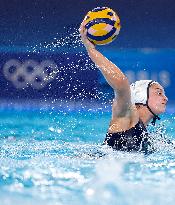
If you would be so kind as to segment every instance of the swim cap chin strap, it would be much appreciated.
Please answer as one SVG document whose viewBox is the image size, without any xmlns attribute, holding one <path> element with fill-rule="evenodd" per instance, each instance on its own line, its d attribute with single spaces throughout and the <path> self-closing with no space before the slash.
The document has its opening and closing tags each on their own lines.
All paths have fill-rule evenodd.
<svg viewBox="0 0 175 205">
<path fill-rule="evenodd" d="M 137 104 L 135 105 L 140 104 L 147 106 L 148 109 L 153 115 L 154 116 L 152 121 L 151 124 L 155 126 L 156 120 L 160 120 L 160 117 L 154 113 L 151 109 L 148 104 L 149 94 L 149 88 L 154 81 L 150 81 L 147 88 L 147 99 L 146 104 L 140 103 L 135 103 Z"/>
<path fill-rule="evenodd" d="M 147 103 L 147 107 L 148 109 L 154 116 L 152 121 L 151 124 L 155 126 L 156 120 L 160 120 L 161 118 L 159 116 L 152 112 L 152 111 L 148 105 Z"/>
</svg>

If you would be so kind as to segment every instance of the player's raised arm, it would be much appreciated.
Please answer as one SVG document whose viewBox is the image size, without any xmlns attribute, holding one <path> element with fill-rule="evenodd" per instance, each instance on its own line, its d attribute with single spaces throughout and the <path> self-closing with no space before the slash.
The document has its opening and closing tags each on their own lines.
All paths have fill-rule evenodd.
<svg viewBox="0 0 175 205">
<path fill-rule="evenodd" d="M 110 61 L 98 51 L 96 49 L 94 45 L 88 40 L 87 35 L 87 31 L 85 28 L 84 23 L 82 23 L 79 30 L 80 30 L 81 38 L 84 44 L 91 59 L 100 70 L 104 76 L 110 86 L 114 89 L 115 93 L 117 93 L 117 100 L 119 103 L 121 107 L 120 108 L 123 112 L 123 110 L 127 110 L 131 103 L 130 90 L 130 86 L 127 78 L 121 70 L 114 64 Z"/>
</svg>

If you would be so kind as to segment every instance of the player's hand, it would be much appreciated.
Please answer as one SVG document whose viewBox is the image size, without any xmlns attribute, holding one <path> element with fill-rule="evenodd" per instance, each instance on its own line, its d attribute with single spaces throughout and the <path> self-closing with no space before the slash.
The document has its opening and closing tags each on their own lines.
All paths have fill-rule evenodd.
<svg viewBox="0 0 175 205">
<path fill-rule="evenodd" d="M 87 35 L 87 29 L 85 27 L 85 22 L 83 21 L 80 26 L 79 30 L 81 38 L 82 41 L 87 50 L 92 49 L 96 48 L 95 47 L 95 45 L 91 42 L 88 40 Z"/>
</svg>

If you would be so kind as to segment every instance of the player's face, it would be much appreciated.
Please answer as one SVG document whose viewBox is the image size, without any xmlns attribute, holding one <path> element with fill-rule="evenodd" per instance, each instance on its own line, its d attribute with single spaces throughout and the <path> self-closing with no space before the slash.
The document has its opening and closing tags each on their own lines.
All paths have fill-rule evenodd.
<svg viewBox="0 0 175 205">
<path fill-rule="evenodd" d="M 165 112 L 166 106 L 166 102 L 167 104 L 168 99 L 165 95 L 164 89 L 163 88 L 160 84 L 156 83 L 155 83 L 151 85 L 149 89 L 149 97 L 148 104 L 152 111 L 156 114 L 160 114 L 164 112 Z"/>
</svg>

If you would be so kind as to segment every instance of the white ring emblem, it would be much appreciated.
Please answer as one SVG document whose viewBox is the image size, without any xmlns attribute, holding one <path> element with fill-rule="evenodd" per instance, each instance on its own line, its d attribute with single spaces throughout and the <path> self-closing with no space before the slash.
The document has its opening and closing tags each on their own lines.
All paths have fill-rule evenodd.
<svg viewBox="0 0 175 205">
<path fill-rule="evenodd" d="M 23 62 L 23 63 L 18 60 L 14 59 L 11 59 L 4 64 L 3 68 L 3 72 L 6 79 L 12 82 L 14 86 L 18 89 L 22 89 L 27 87 L 30 86 L 34 88 L 35 89 L 40 89 L 44 88 L 47 84 L 53 80 L 59 71 L 58 72 L 58 67 L 56 63 L 50 60 L 44 60 L 40 63 L 39 63 L 34 60 L 30 60 L 30 59 Z"/>
</svg>

